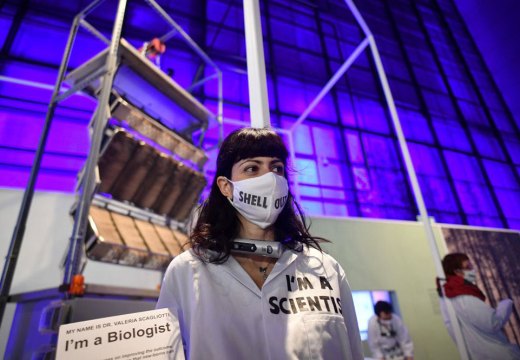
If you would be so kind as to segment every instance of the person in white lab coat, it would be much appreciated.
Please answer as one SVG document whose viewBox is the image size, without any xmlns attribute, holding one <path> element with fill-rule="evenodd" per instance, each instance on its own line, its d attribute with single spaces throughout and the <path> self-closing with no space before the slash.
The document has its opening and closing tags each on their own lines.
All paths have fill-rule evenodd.
<svg viewBox="0 0 520 360">
<path fill-rule="evenodd" d="M 407 329 L 400 317 L 393 313 L 393 308 L 390 303 L 383 301 L 378 301 L 374 307 L 375 314 L 369 319 L 368 328 L 368 345 L 374 359 L 413 360 L 413 354 L 414 346 Z"/>
<path fill-rule="evenodd" d="M 456 313 L 468 353 L 471 360 L 507 360 L 520 359 L 520 349 L 515 345 L 509 343 L 502 330 L 511 315 L 513 303 L 510 299 L 502 300 L 495 309 L 484 302 L 486 298 L 482 291 L 476 286 L 476 273 L 467 255 L 462 253 L 453 253 L 445 256 L 442 263 L 447 280 L 444 286 L 445 299 L 439 288 L 439 294 L 441 298 L 441 311 L 448 331 L 454 340 L 454 335 L 450 320 L 448 316 L 445 302 L 450 301 Z"/>
<path fill-rule="evenodd" d="M 363 359 L 362 348 L 351 292 L 344 270 L 332 257 L 322 252 L 318 243 L 321 239 L 310 235 L 303 215 L 289 190 L 286 171 L 288 152 L 281 138 L 273 130 L 246 128 L 231 133 L 224 141 L 218 154 L 216 172 L 208 199 L 202 204 L 197 222 L 190 237 L 192 248 L 176 257 L 167 268 L 156 308 L 168 308 L 175 318 L 173 358 L 206 359 Z M 279 258 L 239 253 L 231 249 L 235 239 L 251 239 L 281 246 L 284 250 Z"/>
</svg>

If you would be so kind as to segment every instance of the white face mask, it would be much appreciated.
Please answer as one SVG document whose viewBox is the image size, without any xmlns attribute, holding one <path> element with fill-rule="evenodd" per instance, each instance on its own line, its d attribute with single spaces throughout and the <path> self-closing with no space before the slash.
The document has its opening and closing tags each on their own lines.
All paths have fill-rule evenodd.
<svg viewBox="0 0 520 360">
<path fill-rule="evenodd" d="M 233 185 L 233 198 L 229 200 L 238 212 L 248 220 L 253 223 L 264 229 L 268 227 L 274 223 L 283 209 L 288 197 L 288 187 L 287 180 L 282 176 L 276 175 L 272 171 L 261 176 L 249 179 L 234 182 L 229 180 Z"/>
<path fill-rule="evenodd" d="M 463 270 L 463 276 L 465 280 L 473 284 L 477 283 L 476 282 L 476 274 L 475 270 Z"/>
</svg>

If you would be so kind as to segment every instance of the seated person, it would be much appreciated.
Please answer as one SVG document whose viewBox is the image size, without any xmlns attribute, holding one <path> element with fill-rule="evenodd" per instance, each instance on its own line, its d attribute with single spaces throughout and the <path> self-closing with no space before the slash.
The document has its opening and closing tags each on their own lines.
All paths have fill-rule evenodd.
<svg viewBox="0 0 520 360">
<path fill-rule="evenodd" d="M 413 360 L 413 344 L 406 328 L 399 316 L 393 313 L 393 308 L 390 303 L 383 301 L 378 301 L 374 307 L 375 315 L 369 319 L 368 328 L 368 343 L 373 359 L 384 360 L 392 359 L 395 360 Z"/>
</svg>

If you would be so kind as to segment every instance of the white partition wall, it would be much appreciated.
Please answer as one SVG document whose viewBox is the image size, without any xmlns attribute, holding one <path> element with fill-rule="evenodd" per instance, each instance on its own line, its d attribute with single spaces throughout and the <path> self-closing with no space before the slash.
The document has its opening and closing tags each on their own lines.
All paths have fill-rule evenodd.
<svg viewBox="0 0 520 360">
<path fill-rule="evenodd" d="M 443 360 L 459 359 L 457 348 L 449 336 L 444 326 L 435 289 L 435 280 L 436 274 L 430 251 L 426 240 L 423 225 L 415 222 L 370 220 L 358 218 L 322 218 L 312 217 L 311 234 L 329 239 L 331 243 L 323 244 L 323 248 L 337 259 L 344 269 L 353 290 L 394 290 L 403 320 L 408 327 L 415 346 L 415 359 L 428 360 Z M 436 236 L 439 241 L 439 248 L 444 248 L 439 228 L 434 226 Z"/>
<path fill-rule="evenodd" d="M 395 290 L 400 311 L 416 345 L 416 358 L 422 360 L 457 359 L 457 350 L 444 328 L 439 311 L 434 282 L 435 271 L 422 225 L 416 222 L 371 220 L 356 218 L 312 218 L 312 235 L 323 236 L 333 242 L 324 245 L 324 249 L 335 257 L 344 267 L 353 290 Z M 12 294 L 59 286 L 61 282 L 61 272 L 59 265 L 65 251 L 72 224 L 68 211 L 74 199 L 71 194 L 38 192 L 35 197 L 34 204 L 29 217 L 27 232 L 13 282 Z M 155 289 L 161 280 L 160 272 L 88 261 L 84 275 L 87 283 L 150 289 Z M 22 190 L 0 190 L 0 252 L 4 255 L 7 251 L 8 243 L 22 196 Z M 1 333 L 0 337 L 4 340 L 7 333 Z M 436 227 L 436 235 L 441 235 Z"/>
</svg>

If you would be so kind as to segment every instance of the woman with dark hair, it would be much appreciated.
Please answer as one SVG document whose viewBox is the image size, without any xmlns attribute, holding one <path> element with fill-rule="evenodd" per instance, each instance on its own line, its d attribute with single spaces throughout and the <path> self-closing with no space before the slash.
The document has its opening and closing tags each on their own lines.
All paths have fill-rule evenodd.
<svg viewBox="0 0 520 360">
<path fill-rule="evenodd" d="M 281 138 L 273 130 L 246 128 L 233 132 L 224 140 L 218 155 L 216 173 L 209 196 L 200 209 L 199 216 L 190 238 L 192 248 L 176 257 L 166 271 L 157 308 L 169 308 L 175 321 L 174 358 L 209 359 L 363 359 L 362 350 L 351 291 L 342 268 L 333 258 L 322 252 L 319 243 L 320 239 L 310 235 L 302 212 L 289 190 L 286 171 L 288 152 Z M 273 250 L 273 254 L 266 256 L 236 250 L 238 244 L 248 244 Z"/>
<path fill-rule="evenodd" d="M 443 269 L 447 278 L 442 290 L 438 281 L 438 290 L 441 297 L 440 306 L 446 327 L 451 337 L 455 340 L 451 322 L 448 315 L 445 301 L 449 301 L 454 308 L 470 359 L 483 360 L 509 360 L 520 359 L 520 350 L 517 345 L 510 344 L 502 331 L 512 312 L 513 303 L 509 298 L 499 302 L 497 307 L 493 308 L 485 303 L 486 297 L 476 284 L 476 272 L 468 256 L 463 253 L 452 253 L 446 255 L 442 261 Z"/>
</svg>

